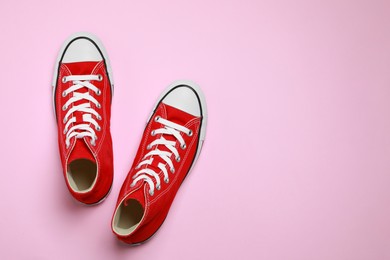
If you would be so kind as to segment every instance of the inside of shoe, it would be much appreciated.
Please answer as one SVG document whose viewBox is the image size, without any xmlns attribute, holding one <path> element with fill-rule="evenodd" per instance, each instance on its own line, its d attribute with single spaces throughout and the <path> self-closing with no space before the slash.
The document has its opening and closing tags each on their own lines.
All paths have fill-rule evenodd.
<svg viewBox="0 0 390 260">
<path fill-rule="evenodd" d="M 96 163 L 90 160 L 86 159 L 76 159 L 71 162 L 68 166 L 67 176 L 69 183 L 73 190 L 77 192 L 86 192 L 92 189 L 93 185 L 95 182 L 97 175 L 97 167 Z"/>
<path fill-rule="evenodd" d="M 118 208 L 115 214 L 113 224 L 113 228 L 116 233 L 120 235 L 128 235 L 136 229 L 140 222 L 144 214 L 144 210 L 141 204 L 137 200 L 133 199 L 126 200 L 126 206 L 124 200 Z"/>
</svg>

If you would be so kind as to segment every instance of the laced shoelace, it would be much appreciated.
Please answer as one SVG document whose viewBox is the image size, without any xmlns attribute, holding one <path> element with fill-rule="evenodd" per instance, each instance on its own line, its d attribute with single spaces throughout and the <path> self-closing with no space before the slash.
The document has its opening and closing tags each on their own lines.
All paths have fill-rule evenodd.
<svg viewBox="0 0 390 260">
<path fill-rule="evenodd" d="M 91 107 L 91 101 L 97 108 L 101 109 L 101 105 L 94 97 L 90 95 L 89 91 L 84 93 L 76 92 L 78 90 L 84 88 L 94 91 L 97 95 L 101 95 L 101 91 L 89 81 L 100 81 L 103 79 L 101 75 L 72 75 L 63 77 L 62 82 L 65 83 L 70 81 L 74 84 L 64 91 L 62 93 L 62 97 L 66 97 L 68 94 L 73 93 L 73 96 L 66 102 L 62 108 L 63 111 L 68 110 L 64 117 L 63 122 L 65 125 L 63 133 L 67 135 L 65 141 L 67 149 L 70 145 L 70 139 L 74 137 L 78 139 L 85 137 L 90 137 L 92 146 L 96 145 L 97 136 L 94 130 L 101 131 L 101 128 L 96 120 L 91 116 L 94 115 L 98 120 L 102 119 L 98 112 Z M 69 117 L 75 112 L 83 112 L 82 119 L 83 123 L 73 125 L 69 130 L 69 126 L 73 123 L 76 123 L 76 116 Z M 70 106 L 74 103 L 79 101 L 84 100 L 88 102 L 77 105 Z M 90 126 L 95 126 L 95 130 Z"/>
<path fill-rule="evenodd" d="M 175 146 L 177 141 L 166 140 L 162 135 L 170 135 L 174 136 L 179 143 L 182 149 L 186 149 L 186 144 L 180 132 L 187 134 L 188 136 L 192 136 L 192 130 L 180 125 L 170 121 L 157 116 L 154 120 L 157 122 L 161 123 L 164 127 L 154 130 L 150 133 L 153 137 L 157 134 L 161 134 L 161 137 L 148 144 L 147 149 L 150 150 L 154 146 L 160 145 L 164 145 L 169 151 L 163 151 L 156 148 L 145 155 L 142 160 L 135 169 L 139 169 L 142 165 L 148 165 L 152 164 L 153 160 L 153 156 L 159 156 L 166 164 L 160 162 L 157 166 L 160 169 L 164 176 L 164 182 L 169 183 L 168 171 L 166 167 L 168 165 L 171 173 L 174 174 L 175 170 L 171 157 L 173 155 L 175 156 L 175 160 L 179 163 L 180 159 L 179 153 Z M 147 168 L 143 168 L 136 173 L 133 177 L 133 181 L 130 186 L 134 187 L 137 182 L 141 180 L 145 181 L 150 185 L 149 194 L 153 197 L 155 186 L 152 177 L 156 180 L 156 189 L 159 190 L 161 189 L 161 184 L 159 175 L 154 170 Z"/>
</svg>

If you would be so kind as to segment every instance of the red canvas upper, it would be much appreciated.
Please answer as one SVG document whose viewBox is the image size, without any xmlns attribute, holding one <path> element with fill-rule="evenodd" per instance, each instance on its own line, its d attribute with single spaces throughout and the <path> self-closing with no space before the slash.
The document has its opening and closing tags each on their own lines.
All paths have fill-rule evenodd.
<svg viewBox="0 0 390 260">
<path fill-rule="evenodd" d="M 65 180 L 69 190 L 74 198 L 81 202 L 88 204 L 93 204 L 99 201 L 107 195 L 111 187 L 113 176 L 113 160 L 112 143 L 110 131 L 111 101 L 111 86 L 108 78 L 104 61 L 98 62 L 84 62 L 64 63 L 60 64 L 55 95 L 55 107 L 57 120 L 59 149 Z M 65 125 L 63 121 L 64 117 L 67 112 L 62 109 L 65 103 L 72 97 L 72 92 L 65 97 L 62 96 L 63 91 L 74 85 L 71 81 L 63 84 L 62 77 L 72 75 L 100 75 L 104 76 L 102 81 L 97 81 L 90 82 L 94 85 L 101 91 L 101 95 L 98 95 L 94 92 L 86 88 L 76 91 L 82 93 L 87 91 L 101 104 L 101 108 L 97 108 L 91 101 L 90 106 L 94 109 L 101 115 L 101 120 L 95 119 L 101 127 L 101 131 L 95 131 L 97 135 L 96 146 L 91 145 L 91 137 L 84 137 L 80 139 L 71 138 L 69 148 L 66 147 L 65 141 L 66 135 L 63 133 Z M 75 192 L 70 186 L 66 176 L 69 163 L 76 159 L 81 159 L 83 158 L 96 162 L 97 168 L 97 176 L 96 183 L 90 191 L 83 193 Z M 84 112 L 75 111 L 72 116 L 76 118 L 76 122 L 70 125 L 80 124 Z M 77 105 L 88 102 L 85 100 L 74 102 L 73 105 Z"/>
<path fill-rule="evenodd" d="M 135 199 L 140 202 L 145 211 L 143 218 L 137 228 L 129 236 L 123 236 L 116 234 L 119 239 L 127 243 L 134 244 L 142 242 L 151 237 L 161 225 L 167 215 L 173 200 L 179 188 L 191 166 L 197 151 L 201 118 L 192 115 L 168 105 L 160 103 L 146 126 L 140 145 L 132 166 L 125 181 L 124 182 L 119 195 L 116 207 L 117 209 L 123 200 Z M 142 181 L 138 181 L 134 187 L 130 187 L 134 176 L 139 170 L 147 167 L 159 174 L 161 180 L 163 180 L 163 174 L 157 166 L 160 162 L 166 164 L 159 156 L 153 156 L 154 159 L 152 165 L 144 165 L 137 169 L 134 168 L 143 160 L 144 155 L 148 153 L 147 145 L 155 140 L 160 138 L 161 134 L 151 135 L 152 130 L 163 127 L 160 123 L 153 120 L 158 116 L 186 127 L 192 130 L 193 134 L 191 137 L 182 132 L 181 134 L 185 141 L 187 148 L 182 150 L 178 142 L 175 144 L 181 158 L 180 162 L 177 162 L 172 154 L 172 159 L 175 169 L 175 173 L 171 173 L 168 169 L 169 175 L 169 183 L 161 182 L 161 190 L 154 189 L 154 195 L 149 195 L 149 183 Z M 174 136 L 164 135 L 164 138 L 168 140 L 175 140 Z M 159 150 L 168 150 L 164 145 L 156 145 Z M 156 181 L 153 179 L 155 186 Z"/>
</svg>

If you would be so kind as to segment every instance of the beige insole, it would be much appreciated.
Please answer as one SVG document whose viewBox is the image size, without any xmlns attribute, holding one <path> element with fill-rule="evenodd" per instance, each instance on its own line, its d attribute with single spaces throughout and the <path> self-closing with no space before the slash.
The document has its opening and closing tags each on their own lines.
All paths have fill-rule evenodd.
<svg viewBox="0 0 390 260">
<path fill-rule="evenodd" d="M 123 200 L 122 204 L 119 207 L 115 214 L 113 228 L 115 232 L 121 235 L 129 235 L 137 227 L 141 220 L 144 214 L 144 210 L 141 204 L 137 200 L 133 199 L 129 199 L 126 206 Z"/>
<path fill-rule="evenodd" d="M 97 168 L 96 163 L 90 160 L 86 159 L 78 159 L 72 161 L 68 166 L 68 170 L 67 175 L 69 183 L 72 188 L 73 189 L 78 192 L 84 192 L 89 191 L 92 187 L 95 181 L 97 174 Z"/>
</svg>

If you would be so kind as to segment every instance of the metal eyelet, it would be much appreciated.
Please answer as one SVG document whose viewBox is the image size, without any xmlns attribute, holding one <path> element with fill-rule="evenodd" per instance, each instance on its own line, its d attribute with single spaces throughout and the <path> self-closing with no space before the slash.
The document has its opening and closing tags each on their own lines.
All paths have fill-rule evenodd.
<svg viewBox="0 0 390 260">
<path fill-rule="evenodd" d="M 161 185 L 159 185 L 155 187 L 157 188 L 155 189 L 160 190 L 161 189 Z"/>
<path fill-rule="evenodd" d="M 102 81 L 103 79 L 103 77 L 100 73 L 98 76 L 98 81 Z"/>
<path fill-rule="evenodd" d="M 99 114 L 97 117 L 98 120 L 102 120 L 102 118 Z"/>
<path fill-rule="evenodd" d="M 193 131 L 191 129 L 187 135 L 190 136 L 194 135 L 193 134 Z"/>
<path fill-rule="evenodd" d="M 174 168 L 170 168 L 170 171 L 173 173 L 175 173 L 175 169 Z"/>
<path fill-rule="evenodd" d="M 178 157 L 175 158 L 177 162 L 180 162 L 181 159 L 179 155 Z"/>
<path fill-rule="evenodd" d="M 96 106 L 98 106 L 96 107 L 100 109 L 101 108 L 101 104 L 99 102 Z"/>
<path fill-rule="evenodd" d="M 158 121 L 160 118 L 160 116 L 156 116 L 154 121 L 157 122 L 158 122 Z"/>
<path fill-rule="evenodd" d="M 67 129 L 64 129 L 63 134 L 66 134 L 67 133 Z"/>
<path fill-rule="evenodd" d="M 150 189 L 149 192 L 149 193 L 152 197 L 154 195 L 154 191 L 153 193 Z"/>
<path fill-rule="evenodd" d="M 151 149 L 151 145 L 149 145 L 151 144 L 147 145 L 147 150 L 150 150 Z"/>
<path fill-rule="evenodd" d="M 65 75 L 62 79 L 62 83 L 66 83 L 67 81 L 67 79 Z"/>
<path fill-rule="evenodd" d="M 97 131 L 101 131 L 101 127 L 99 126 L 97 126 L 96 129 Z"/>
<path fill-rule="evenodd" d="M 66 97 L 67 95 L 66 91 L 63 91 L 62 93 L 62 97 Z"/>
<path fill-rule="evenodd" d="M 151 133 L 151 136 L 155 136 L 155 131 L 154 129 Z"/>
<path fill-rule="evenodd" d="M 169 178 L 167 178 L 165 179 L 164 180 L 165 183 L 169 183 Z"/>
<path fill-rule="evenodd" d="M 101 90 L 98 89 L 96 92 L 96 95 L 100 96 L 101 94 Z"/>
<path fill-rule="evenodd" d="M 184 145 L 180 145 L 181 149 L 184 149 L 182 150 L 186 149 L 186 144 L 182 144 Z"/>
<path fill-rule="evenodd" d="M 64 118 L 63 121 L 64 125 L 67 121 L 67 118 Z"/>
<path fill-rule="evenodd" d="M 63 111 L 67 110 L 67 108 L 65 104 L 62 108 Z"/>
</svg>

